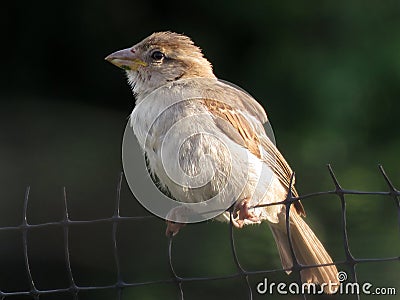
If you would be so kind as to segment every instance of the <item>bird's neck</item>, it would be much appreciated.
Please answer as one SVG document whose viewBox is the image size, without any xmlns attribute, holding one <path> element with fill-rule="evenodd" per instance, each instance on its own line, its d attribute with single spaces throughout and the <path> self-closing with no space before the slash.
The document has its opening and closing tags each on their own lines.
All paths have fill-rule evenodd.
<svg viewBox="0 0 400 300">
<path fill-rule="evenodd" d="M 136 100 L 136 104 L 140 103 L 143 100 L 149 95 L 158 89 L 162 87 L 170 87 L 180 82 L 195 81 L 199 79 L 208 79 L 217 80 L 217 78 L 212 72 L 205 74 L 206 73 L 198 74 L 194 73 L 190 74 L 185 74 L 175 80 L 170 81 L 159 84 L 148 85 L 140 84 L 137 82 L 131 84 L 132 90 L 135 96 Z"/>
</svg>

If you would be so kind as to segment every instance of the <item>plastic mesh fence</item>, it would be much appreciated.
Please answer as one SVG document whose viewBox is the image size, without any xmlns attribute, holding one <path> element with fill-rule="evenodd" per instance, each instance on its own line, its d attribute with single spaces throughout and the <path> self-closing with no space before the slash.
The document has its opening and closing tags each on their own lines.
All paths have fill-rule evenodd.
<svg viewBox="0 0 400 300">
<path fill-rule="evenodd" d="M 67 294 L 72 299 L 79 299 L 81 293 L 86 291 L 101 290 L 112 290 L 116 292 L 116 299 L 122 299 L 124 293 L 127 289 L 131 290 L 141 286 L 147 286 L 163 284 L 171 285 L 176 287 L 176 299 L 187 299 L 185 295 L 185 284 L 192 282 L 216 281 L 236 278 L 243 281 L 247 290 L 247 299 L 253 299 L 256 293 L 255 286 L 251 284 L 249 279 L 253 276 L 266 275 L 276 272 L 282 272 L 282 269 L 273 269 L 252 271 L 242 267 L 235 244 L 234 228 L 230 221 L 229 237 L 231 253 L 235 266 L 236 272 L 224 276 L 202 277 L 182 277 L 175 270 L 173 261 L 174 253 L 173 249 L 174 237 L 169 238 L 167 245 L 168 261 L 171 276 L 163 280 L 128 282 L 123 279 L 119 254 L 119 243 L 117 235 L 118 229 L 121 223 L 134 220 L 139 221 L 156 218 L 152 216 L 121 216 L 120 211 L 121 187 L 123 177 L 122 173 L 117 187 L 114 213 L 111 217 L 91 220 L 71 220 L 69 216 L 67 196 L 64 187 L 63 217 L 62 221 L 37 224 L 29 224 L 27 214 L 30 188 L 27 188 L 24 201 L 22 222 L 19 226 L 7 227 L 0 227 L 0 232 L 7 232 L 16 231 L 21 233 L 25 268 L 29 284 L 29 289 L 21 291 L 8 291 L 0 290 L 0 299 L 13 299 L 24 296 L 28 299 L 40 299 L 45 295 L 52 295 Z M 82 286 L 77 283 L 71 263 L 70 252 L 70 227 L 100 223 L 112 224 L 112 233 L 113 253 L 116 270 L 116 279 L 114 284 L 108 285 L 94 285 Z M 29 256 L 30 247 L 28 237 L 32 229 L 40 229 L 49 227 L 61 227 L 63 234 L 65 262 L 67 270 L 69 286 L 65 288 L 39 289 L 32 274 Z M 309 194 L 294 198 L 289 189 L 287 197 L 284 201 L 270 205 L 282 204 L 286 205 L 286 215 L 290 213 L 290 207 L 294 201 L 310 198 L 322 195 L 334 195 L 339 198 L 341 205 L 341 220 L 342 226 L 341 231 L 345 256 L 344 260 L 334 262 L 338 267 L 345 266 L 350 270 L 349 277 L 354 284 L 358 282 L 356 266 L 362 264 L 385 262 L 391 261 L 395 263 L 400 263 L 400 256 L 380 258 L 358 258 L 353 256 L 349 246 L 346 206 L 348 195 L 372 195 L 388 197 L 392 199 L 397 211 L 399 236 L 400 236 L 400 191 L 394 186 L 382 167 L 378 167 L 388 187 L 388 191 L 371 192 L 352 190 L 342 188 L 331 167 L 327 166 L 335 188 L 329 191 Z M 294 265 L 291 270 L 298 275 L 302 269 L 316 266 L 303 266 L 297 263 L 294 257 Z M 363 299 L 363 294 L 354 294 L 351 299 Z M 300 296 L 306 300 L 310 297 L 306 292 Z M 287 216 L 287 232 L 291 232 Z M 274 299 L 273 295 L 264 297 Z M 0 244 L 7 242 L 0 240 Z M 291 242 L 289 238 L 290 247 Z"/>
</svg>

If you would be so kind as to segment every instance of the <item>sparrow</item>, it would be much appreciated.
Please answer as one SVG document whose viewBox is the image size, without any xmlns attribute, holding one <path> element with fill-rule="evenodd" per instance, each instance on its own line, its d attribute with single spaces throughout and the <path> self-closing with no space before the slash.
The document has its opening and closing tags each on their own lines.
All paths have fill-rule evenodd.
<svg viewBox="0 0 400 300">
<path fill-rule="evenodd" d="M 135 107 L 130 117 L 130 124 L 143 149 L 148 165 L 149 171 L 159 183 L 160 189 L 182 202 L 201 202 L 223 193 L 222 190 L 237 190 L 233 218 L 228 211 L 223 213 L 215 219 L 231 222 L 240 229 L 245 225 L 266 222 L 272 231 L 283 267 L 289 274 L 293 265 L 292 249 L 298 263 L 302 266 L 314 266 L 302 268 L 300 272 L 302 281 L 321 285 L 326 293 L 333 293 L 331 286 L 339 285 L 337 268 L 322 244 L 304 220 L 305 209 L 299 200 L 290 205 L 289 216 L 291 247 L 287 233 L 285 200 L 289 189 L 294 197 L 298 197 L 298 193 L 291 183 L 293 172 L 286 161 L 264 129 L 263 124 L 268 122 L 266 113 L 262 106 L 246 92 L 220 80 L 214 75 L 212 65 L 204 56 L 200 48 L 186 35 L 169 32 L 155 32 L 132 47 L 114 52 L 106 57 L 107 61 L 124 70 L 135 98 Z M 167 235 L 176 234 L 184 224 L 167 221 Z M 177 97 L 187 99 L 187 101 L 176 101 Z M 229 201 L 222 196 L 220 201 Z M 173 127 L 174 133 L 170 133 Z"/>
</svg>

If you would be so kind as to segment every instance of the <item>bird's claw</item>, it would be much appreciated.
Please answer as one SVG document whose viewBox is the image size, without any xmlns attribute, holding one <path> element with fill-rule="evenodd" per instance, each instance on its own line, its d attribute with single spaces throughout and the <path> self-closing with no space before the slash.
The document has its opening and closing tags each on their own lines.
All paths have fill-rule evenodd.
<svg viewBox="0 0 400 300">
<path fill-rule="evenodd" d="M 188 221 L 188 217 L 187 217 L 189 213 L 188 208 L 184 206 L 178 206 L 172 209 L 171 209 L 167 215 L 167 219 L 166 224 L 167 222 L 166 235 L 168 237 L 175 236 L 179 231 L 181 228 L 185 226 L 187 221 Z"/>
<path fill-rule="evenodd" d="M 232 219 L 233 225 L 238 228 L 242 228 L 244 225 L 249 224 L 260 223 L 260 219 L 253 213 L 255 212 L 250 211 L 249 199 L 247 198 L 246 198 L 241 201 L 235 205 L 234 212 L 237 216 L 236 218 Z"/>
<path fill-rule="evenodd" d="M 187 224 L 182 223 L 178 223 L 170 221 L 166 221 L 167 225 L 166 232 L 166 236 L 168 237 L 172 237 L 176 235 L 182 227 L 183 227 Z"/>
</svg>

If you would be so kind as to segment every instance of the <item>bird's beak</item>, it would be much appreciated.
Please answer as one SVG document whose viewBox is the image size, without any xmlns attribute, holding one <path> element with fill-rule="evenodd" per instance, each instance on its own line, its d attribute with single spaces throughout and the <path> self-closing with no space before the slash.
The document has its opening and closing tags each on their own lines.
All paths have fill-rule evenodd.
<svg viewBox="0 0 400 300">
<path fill-rule="evenodd" d="M 135 50 L 131 48 L 127 48 L 127 49 L 120 50 L 113 53 L 108 56 L 104 59 L 116 66 L 125 70 L 131 70 L 136 71 L 139 67 L 143 66 L 147 66 L 147 63 L 137 57 Z"/>
</svg>

